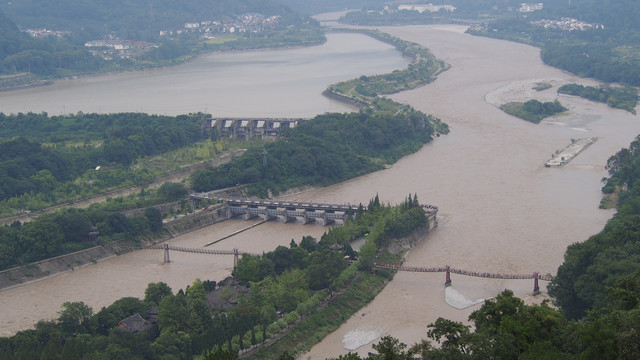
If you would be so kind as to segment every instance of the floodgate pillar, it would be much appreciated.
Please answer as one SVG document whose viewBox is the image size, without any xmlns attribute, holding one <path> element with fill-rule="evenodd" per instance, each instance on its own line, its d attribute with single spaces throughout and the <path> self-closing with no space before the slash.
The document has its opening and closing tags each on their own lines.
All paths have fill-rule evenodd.
<svg viewBox="0 0 640 360">
<path fill-rule="evenodd" d="M 534 279 L 534 285 L 533 294 L 534 296 L 540 294 L 538 279 L 538 273 L 536 272 L 533 273 Z"/>
<path fill-rule="evenodd" d="M 446 274 L 445 287 L 451 286 L 450 270 L 450 266 L 448 264 L 446 267 Z"/>
</svg>

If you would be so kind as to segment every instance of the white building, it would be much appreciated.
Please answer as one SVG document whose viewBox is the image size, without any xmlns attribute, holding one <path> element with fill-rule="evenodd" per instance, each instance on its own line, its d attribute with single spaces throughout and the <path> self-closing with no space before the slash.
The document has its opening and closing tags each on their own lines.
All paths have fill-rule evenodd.
<svg viewBox="0 0 640 360">
<path fill-rule="evenodd" d="M 517 10 L 520 12 L 531 12 L 544 9 L 543 8 L 543 3 L 522 3 L 520 8 Z"/>
</svg>

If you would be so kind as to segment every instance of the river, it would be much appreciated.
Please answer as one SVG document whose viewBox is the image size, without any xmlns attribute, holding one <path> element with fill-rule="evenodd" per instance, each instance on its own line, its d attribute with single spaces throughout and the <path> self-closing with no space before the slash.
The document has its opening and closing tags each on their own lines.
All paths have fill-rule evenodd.
<svg viewBox="0 0 640 360">
<path fill-rule="evenodd" d="M 246 51 L 205 54 L 186 64 L 169 68 L 107 75 L 65 79 L 43 87 L 0 93 L 0 111 L 6 113 L 46 112 L 51 115 L 83 113 L 143 112 L 156 114 L 175 115 L 196 112 L 210 113 L 214 116 L 245 117 L 310 117 L 327 112 L 341 112 L 354 110 L 344 104 L 321 95 L 328 85 L 363 75 L 370 75 L 389 72 L 406 66 L 410 60 L 402 58 L 399 52 L 391 46 L 360 34 L 328 34 L 324 45 L 280 50 Z"/>
<path fill-rule="evenodd" d="M 629 144 L 640 131 L 640 122 L 632 114 L 577 98 L 556 94 L 557 87 L 565 82 L 595 83 L 541 64 L 538 49 L 520 44 L 465 35 L 460 26 L 411 26 L 381 28 L 394 35 L 423 44 L 452 66 L 432 84 L 391 97 L 439 117 L 450 125 L 451 133 L 440 137 L 387 169 L 329 187 L 289 196 L 288 199 L 336 202 L 365 203 L 377 193 L 383 202 L 398 203 L 410 193 L 416 193 L 421 201 L 439 206 L 439 226 L 408 254 L 405 264 L 419 266 L 449 265 L 475 271 L 521 273 L 541 272 L 554 274 L 568 245 L 585 239 L 601 230 L 614 211 L 599 209 L 601 178 L 607 175 L 604 166 L 609 156 Z M 162 265 L 162 251 L 139 251 L 46 280 L 0 292 L 2 315 L 2 335 L 30 326 L 38 319 L 55 317 L 62 301 L 83 300 L 96 310 L 123 296 L 142 296 L 146 282 L 165 281 L 175 290 L 183 288 L 195 278 L 219 280 L 230 273 L 232 258 L 172 253 L 172 263 Z M 508 287 L 530 304 L 546 298 L 546 282 L 541 282 L 543 295 L 532 297 L 532 280 L 490 280 L 452 275 L 453 285 L 445 291 L 443 274 L 398 273 L 379 296 L 301 358 L 320 359 L 345 353 L 352 349 L 365 356 L 380 336 L 391 335 L 410 345 L 426 337 L 426 326 L 441 316 L 464 322 L 477 305 L 458 310 L 445 302 L 446 296 L 470 299 L 490 298 Z M 298 242 L 304 233 L 319 237 L 326 229 L 318 225 L 266 223 L 215 245 L 221 249 L 236 248 L 257 252 L 288 244 L 293 237 Z M 504 114 L 494 105 L 515 100 L 527 100 L 532 97 L 546 101 L 557 98 L 571 111 L 536 125 Z M 239 220 L 233 220 L 185 235 L 172 241 L 181 246 L 200 246 L 250 224 Z M 598 141 L 563 168 L 545 168 L 544 164 L 556 150 L 561 150 L 578 137 L 598 137 Z M 532 91 L 532 86 L 539 81 L 551 82 L 555 87 L 541 92 Z M 298 109 L 289 114 L 280 109 L 283 116 L 297 116 Z M 246 116 L 255 115 L 250 108 Z"/>
</svg>

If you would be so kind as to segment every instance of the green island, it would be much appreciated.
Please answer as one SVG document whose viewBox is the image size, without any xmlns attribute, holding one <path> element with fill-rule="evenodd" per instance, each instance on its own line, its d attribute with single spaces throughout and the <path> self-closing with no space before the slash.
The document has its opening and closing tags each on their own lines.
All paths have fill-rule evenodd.
<svg viewBox="0 0 640 360">
<path fill-rule="evenodd" d="M 628 86 L 622 87 L 600 86 L 602 87 L 585 86 L 577 84 L 567 84 L 562 86 L 558 89 L 558 93 L 579 96 L 594 101 L 606 103 L 609 107 L 621 109 L 628 111 L 635 115 L 637 114 L 635 109 L 640 99 L 637 89 L 634 87 Z"/>
<path fill-rule="evenodd" d="M 391 94 L 415 88 L 432 82 L 439 73 L 448 69 L 448 65 L 431 54 L 429 50 L 415 43 L 403 40 L 377 30 L 339 30 L 365 34 L 378 40 L 392 45 L 401 52 L 403 56 L 413 60 L 406 69 L 396 70 L 389 74 L 365 76 L 331 85 L 324 91 L 325 95 L 341 99 L 367 107 L 378 104 L 380 100 L 374 99 L 379 95 Z M 446 132 L 445 128 L 437 130 Z"/>
<path fill-rule="evenodd" d="M 526 102 L 511 102 L 500 106 L 500 109 L 511 115 L 528 121 L 537 124 L 545 118 L 568 110 L 557 100 L 553 102 L 545 102 L 543 103 L 534 99 Z"/>
</svg>

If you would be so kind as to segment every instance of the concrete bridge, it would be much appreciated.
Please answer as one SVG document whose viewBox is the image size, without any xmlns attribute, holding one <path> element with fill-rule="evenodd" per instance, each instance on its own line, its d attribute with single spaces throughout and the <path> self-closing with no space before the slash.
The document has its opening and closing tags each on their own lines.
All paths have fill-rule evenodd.
<svg viewBox="0 0 640 360">
<path fill-rule="evenodd" d="M 309 120 L 304 118 L 228 118 L 213 118 L 205 119 L 203 125 L 203 130 L 210 129 L 215 129 L 220 136 L 232 138 L 241 138 L 250 139 L 257 136 L 263 139 L 273 137 L 277 137 L 281 135 L 282 129 L 298 127 L 299 123 Z"/>
<path fill-rule="evenodd" d="M 306 202 L 271 201 L 259 200 L 228 199 L 226 201 L 229 211 L 235 215 L 239 215 L 248 220 L 252 218 L 260 216 L 267 220 L 272 220 L 281 219 L 285 222 L 297 221 L 298 217 L 302 219 L 303 224 L 322 220 L 324 225 L 333 224 L 338 220 L 344 223 L 349 217 L 354 218 L 359 206 L 348 204 L 333 204 Z"/>
</svg>

